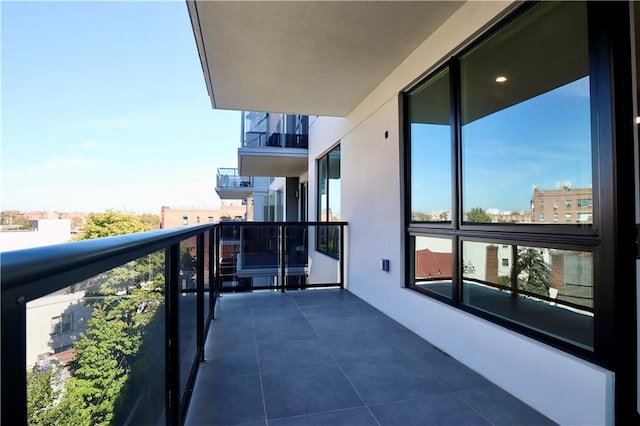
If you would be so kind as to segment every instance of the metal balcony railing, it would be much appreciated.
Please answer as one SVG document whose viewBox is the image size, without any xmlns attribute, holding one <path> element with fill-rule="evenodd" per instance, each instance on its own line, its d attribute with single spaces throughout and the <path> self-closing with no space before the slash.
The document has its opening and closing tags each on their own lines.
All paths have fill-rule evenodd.
<svg viewBox="0 0 640 426">
<path fill-rule="evenodd" d="M 216 188 L 222 189 L 233 188 L 245 188 L 249 189 L 253 188 L 253 178 L 248 176 L 240 176 L 237 168 L 219 168 L 217 173 L 216 180 Z"/>
<path fill-rule="evenodd" d="M 316 287 L 343 287 L 344 277 L 343 251 L 345 222 L 259 222 L 245 222 L 229 221 L 219 223 L 220 244 L 220 272 L 216 275 L 219 292 L 236 292 L 240 291 L 302 289 Z M 335 254 L 334 258 L 322 254 L 324 263 L 331 266 L 324 269 L 336 272 L 316 274 L 309 266 L 309 253 L 314 252 L 320 243 L 318 239 L 323 235 L 322 231 L 329 227 L 335 230 L 336 238 L 332 241 Z"/>
<path fill-rule="evenodd" d="M 308 147 L 308 135 L 304 134 L 286 133 L 272 133 L 268 135 L 266 132 L 252 131 L 246 131 L 242 146 L 247 148 L 264 147 L 296 148 L 307 149 Z"/>
<path fill-rule="evenodd" d="M 24 425 L 47 418 L 50 423 L 61 416 L 70 421 L 77 415 L 92 424 L 181 424 L 185 418 L 200 363 L 203 359 L 205 338 L 213 317 L 217 296 L 223 291 L 289 290 L 316 287 L 343 287 L 343 255 L 336 259 L 326 257 L 316 263 L 333 272 L 328 281 L 322 270 L 316 275 L 310 269 L 308 259 L 313 250 L 316 228 L 328 225 L 315 222 L 260 223 L 256 222 L 223 222 L 211 224 L 96 239 L 1 253 L 2 299 L 1 419 L 3 424 Z M 345 222 L 331 223 L 341 231 L 336 252 L 343 254 Z"/>
</svg>

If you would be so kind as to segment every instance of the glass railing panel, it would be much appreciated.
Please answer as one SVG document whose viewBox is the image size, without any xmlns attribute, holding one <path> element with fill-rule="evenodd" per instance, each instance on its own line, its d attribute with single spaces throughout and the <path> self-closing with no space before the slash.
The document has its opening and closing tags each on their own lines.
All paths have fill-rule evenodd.
<svg viewBox="0 0 640 426">
<path fill-rule="evenodd" d="M 268 127 L 269 114 L 262 112 L 252 112 L 248 111 L 242 113 L 243 117 L 243 135 L 242 146 L 247 147 L 256 147 L 265 146 Z"/>
<path fill-rule="evenodd" d="M 179 351 L 180 364 L 179 368 L 180 374 L 180 399 L 184 397 L 190 375 L 196 358 L 197 350 L 197 300 L 196 285 L 197 239 L 195 236 L 180 242 L 180 271 L 178 319 Z"/>
<path fill-rule="evenodd" d="M 240 289 L 275 288 L 280 285 L 280 244 L 279 227 L 275 225 L 270 225 L 260 225 L 244 226 L 240 228 L 241 232 L 241 243 L 238 247 L 238 252 L 236 269 L 237 277 L 237 285 Z"/>
<path fill-rule="evenodd" d="M 340 231 L 341 229 L 340 225 L 322 225 L 316 227 L 317 243 L 316 250 L 329 256 L 338 259 L 340 255 Z"/>
<path fill-rule="evenodd" d="M 285 267 L 286 273 L 285 284 L 287 288 L 305 288 L 307 284 L 308 260 L 309 256 L 308 249 L 308 227 L 305 225 L 291 225 L 287 224 L 284 228 L 285 242 Z"/>
<path fill-rule="evenodd" d="M 141 258 L 27 303 L 27 365 L 28 424 L 56 424 L 63 420 L 65 424 L 163 424 L 165 420 L 165 282 L 164 277 L 165 261 L 164 250 Z"/>
<path fill-rule="evenodd" d="M 204 248 L 203 252 L 204 256 L 203 263 L 203 273 L 204 293 L 203 295 L 204 301 L 203 330 L 206 330 L 207 322 L 211 314 L 210 309 L 210 290 L 211 286 L 210 279 L 210 266 L 209 262 L 210 250 L 210 244 L 212 236 L 212 231 L 208 231 L 203 234 L 203 242 Z"/>
<path fill-rule="evenodd" d="M 288 222 L 276 224 L 268 222 L 261 223 L 255 222 L 223 222 L 219 226 L 221 236 L 219 249 L 220 255 L 219 262 L 221 282 L 220 292 L 242 292 L 258 290 L 278 290 L 298 288 L 340 286 L 343 281 L 344 265 L 340 255 L 344 228 L 344 224 L 309 224 L 305 222 Z M 322 252 L 314 248 L 319 235 L 323 237 Z"/>
<path fill-rule="evenodd" d="M 220 222 L 218 229 L 220 237 L 218 250 L 219 250 L 218 268 L 220 281 L 220 286 L 224 289 L 238 286 L 238 281 L 236 268 L 237 262 L 237 255 L 239 251 L 240 243 L 240 234 L 241 236 L 240 226 L 233 222 Z"/>
<path fill-rule="evenodd" d="M 243 147 L 249 148 L 268 147 L 297 148 L 308 149 L 308 134 L 290 133 L 269 133 L 263 132 L 249 131 L 246 132 Z"/>
<path fill-rule="evenodd" d="M 253 182 L 252 177 L 246 176 L 240 176 L 238 173 L 238 169 L 234 168 L 219 168 L 216 180 L 216 184 L 217 188 L 250 188 L 253 186 Z"/>
<path fill-rule="evenodd" d="M 335 224 L 328 225 L 320 224 L 309 226 L 309 234 L 310 238 L 309 245 L 310 249 L 309 252 L 308 275 L 307 286 L 322 286 L 331 285 L 331 283 L 340 283 L 344 267 L 341 249 L 343 245 L 344 231 L 343 225 Z"/>
</svg>

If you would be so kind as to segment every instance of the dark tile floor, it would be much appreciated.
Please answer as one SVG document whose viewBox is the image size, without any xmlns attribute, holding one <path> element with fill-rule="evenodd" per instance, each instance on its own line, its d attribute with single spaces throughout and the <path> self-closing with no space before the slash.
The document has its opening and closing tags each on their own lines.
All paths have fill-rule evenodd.
<svg viewBox="0 0 640 426">
<path fill-rule="evenodd" d="M 205 360 L 200 366 L 186 421 L 187 426 L 224 425 L 314 425 L 321 426 L 398 425 L 449 425 L 456 426 L 479 425 L 553 425 L 550 420 L 436 348 L 346 290 L 324 289 L 278 293 L 225 294 L 217 301 L 216 318 L 210 328 L 205 350 Z"/>
</svg>

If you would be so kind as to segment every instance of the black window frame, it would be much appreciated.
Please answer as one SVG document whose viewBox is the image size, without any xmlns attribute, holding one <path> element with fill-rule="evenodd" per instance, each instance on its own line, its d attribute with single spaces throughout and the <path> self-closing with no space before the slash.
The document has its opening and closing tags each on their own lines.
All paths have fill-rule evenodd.
<svg viewBox="0 0 640 426">
<path fill-rule="evenodd" d="M 500 21 L 427 72 L 424 76 L 401 93 L 401 123 L 404 134 L 404 210 L 403 219 L 405 232 L 405 286 L 440 301 L 612 370 L 618 365 L 616 350 L 624 344 L 623 339 L 615 339 L 613 330 L 627 320 L 635 328 L 635 289 L 629 291 L 634 297 L 616 297 L 622 270 L 635 268 L 635 236 L 628 232 L 621 236 L 615 230 L 635 228 L 633 188 L 625 193 L 631 196 L 617 197 L 622 179 L 635 180 L 632 144 L 616 143 L 616 139 L 633 138 L 632 123 L 624 121 L 624 111 L 632 117 L 631 82 L 626 64 L 629 44 L 629 33 L 620 22 L 629 22 L 628 4 L 622 3 L 614 8 L 609 4 L 587 2 L 587 11 L 592 141 L 593 218 L 591 226 L 579 227 L 557 224 L 519 224 L 515 226 L 500 224 L 462 223 L 460 153 L 461 139 L 459 62 L 461 57 L 540 3 L 527 2 L 517 6 Z M 545 247 L 594 252 L 594 310 L 597 320 L 594 330 L 594 349 L 588 350 L 464 305 L 461 300 L 462 263 L 462 243 L 465 239 L 484 240 L 497 244 L 526 244 L 537 243 Z M 409 120 L 409 95 L 439 73 L 447 67 L 450 73 L 452 163 L 452 223 L 437 223 L 411 222 L 411 132 Z M 413 236 L 448 237 L 453 239 L 453 297 L 449 300 L 412 285 Z M 628 356 L 627 367 L 634 366 L 635 353 Z M 538 213 L 534 207 L 534 222 Z M 617 284 L 606 286 L 605 281 Z M 622 314 L 620 306 L 626 306 Z"/>
<path fill-rule="evenodd" d="M 316 207 L 317 221 L 331 223 L 331 218 L 329 214 L 330 208 L 330 187 L 329 183 L 331 179 L 330 158 L 331 154 L 338 150 L 341 156 L 341 144 L 337 143 L 331 147 L 328 151 L 316 160 L 317 179 L 316 180 Z M 340 225 L 333 226 L 317 226 L 315 246 L 316 251 L 335 259 L 340 259 L 340 246 L 339 242 L 340 234 Z M 322 212 L 323 206 L 321 202 L 322 192 L 321 171 L 323 160 L 326 165 L 326 170 L 324 178 L 324 185 L 326 192 L 326 215 L 324 218 Z M 340 158 L 340 168 L 341 166 L 341 157 Z"/>
</svg>

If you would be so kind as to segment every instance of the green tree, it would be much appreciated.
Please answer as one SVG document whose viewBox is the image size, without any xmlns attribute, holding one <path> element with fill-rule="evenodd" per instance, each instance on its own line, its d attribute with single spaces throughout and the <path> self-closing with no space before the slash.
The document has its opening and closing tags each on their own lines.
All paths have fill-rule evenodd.
<svg viewBox="0 0 640 426">
<path fill-rule="evenodd" d="M 164 252 L 156 252 L 145 257 L 105 272 L 80 284 L 91 297 L 89 302 L 93 307 L 92 317 L 87 322 L 87 329 L 74 346 L 75 358 L 71 366 L 71 378 L 67 380 L 64 393 L 55 407 L 52 424 L 80 426 L 106 425 L 126 416 L 137 396 L 133 393 L 135 389 L 129 382 L 134 376 L 139 383 L 151 382 L 145 362 L 138 359 L 138 353 L 149 324 L 153 321 L 164 301 Z M 150 230 L 152 226 L 136 216 L 108 210 L 103 214 L 94 214 L 89 217 L 83 232 L 78 239 L 90 239 Z M 156 343 L 153 349 L 162 351 Z"/>
<path fill-rule="evenodd" d="M 518 256 L 516 264 L 518 288 L 523 290 L 542 295 L 548 296 L 551 279 L 550 267 L 544 260 L 542 253 L 538 249 L 528 248 L 518 249 Z"/>
<path fill-rule="evenodd" d="M 85 218 L 79 215 L 75 215 L 70 218 L 71 222 L 71 229 L 74 230 L 78 230 L 82 228 L 83 228 L 85 222 Z"/>
<path fill-rule="evenodd" d="M 29 218 L 25 217 L 23 213 L 16 210 L 8 210 L 0 212 L 0 224 L 9 226 L 12 229 L 29 229 Z"/>
<path fill-rule="evenodd" d="M 79 240 L 85 240 L 111 236 L 128 234 L 147 231 L 154 229 L 149 223 L 145 223 L 136 215 L 124 213 L 112 210 L 108 210 L 100 214 L 90 214 L 87 219 L 87 222 L 82 231 L 76 239 Z"/>
<path fill-rule="evenodd" d="M 490 216 L 481 208 L 476 207 L 471 209 L 466 215 L 467 222 L 482 223 L 491 222 Z"/>
<path fill-rule="evenodd" d="M 136 337 L 128 333 L 127 323 L 114 312 L 110 311 L 107 302 L 94 307 L 91 318 L 87 324 L 87 331 L 76 344 L 74 349 L 76 354 L 72 370 L 73 376 L 67 381 L 65 398 L 79 401 L 78 405 L 74 407 L 78 411 L 68 414 L 81 419 L 89 419 L 90 424 L 108 424 L 113 416 L 113 406 L 125 382 L 127 373 L 126 364 L 126 357 L 135 353 L 136 345 Z M 62 405 L 72 407 L 70 403 Z"/>
<path fill-rule="evenodd" d="M 27 374 L 27 412 L 29 425 L 46 425 L 53 424 L 54 416 L 54 402 L 58 395 L 59 391 L 54 390 L 53 384 L 58 378 L 58 371 L 56 365 L 51 365 L 49 368 L 42 370 L 36 367 Z"/>
<path fill-rule="evenodd" d="M 148 225 L 153 229 L 160 229 L 160 216 L 155 214 L 146 213 L 144 214 L 140 214 L 138 217 L 141 222 Z"/>
<path fill-rule="evenodd" d="M 419 212 L 412 212 L 412 217 L 414 221 L 432 221 L 432 215 L 427 213 Z"/>
</svg>

